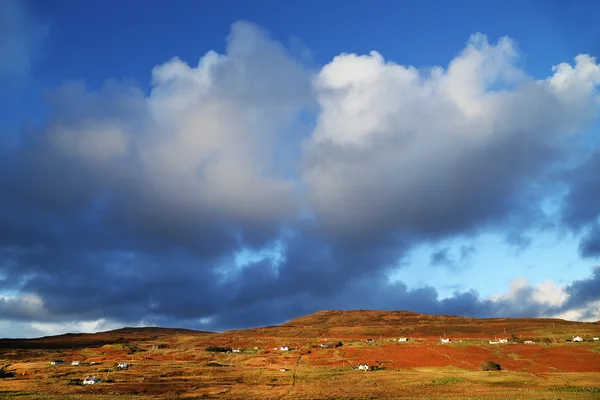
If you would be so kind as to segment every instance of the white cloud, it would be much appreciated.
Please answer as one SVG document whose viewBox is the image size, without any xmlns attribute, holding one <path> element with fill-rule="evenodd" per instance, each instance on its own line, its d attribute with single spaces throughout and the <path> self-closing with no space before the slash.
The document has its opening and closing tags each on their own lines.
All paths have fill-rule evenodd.
<svg viewBox="0 0 600 400">
<path fill-rule="evenodd" d="M 4 318 L 13 318 L 26 320 L 27 319 L 43 319 L 47 312 L 44 307 L 43 299 L 34 294 L 19 294 L 21 295 L 7 296 L 0 295 L 0 314 Z"/>
<path fill-rule="evenodd" d="M 272 221 L 288 215 L 296 209 L 295 184 L 274 162 L 280 152 L 300 144 L 289 135 L 302 109 L 310 105 L 310 74 L 288 54 L 285 48 L 269 38 L 265 32 L 251 24 L 240 22 L 233 25 L 225 55 L 210 51 L 201 58 L 197 66 L 191 66 L 176 58 L 152 69 L 152 91 L 146 98 L 135 88 L 111 85 L 98 93 L 87 92 L 75 85 L 54 96 L 54 101 L 62 105 L 61 112 L 67 115 L 56 119 L 46 133 L 57 152 L 79 158 L 79 162 L 93 165 L 95 171 L 103 171 L 136 190 L 150 190 L 142 197 L 156 199 L 162 208 L 172 208 L 188 214 L 206 213 L 212 217 L 220 216 L 243 223 Z"/>
<path fill-rule="evenodd" d="M 486 299 L 506 308 L 499 311 L 500 313 L 507 312 L 511 313 L 530 310 L 535 310 L 535 314 L 530 314 L 538 317 L 557 318 L 576 321 L 596 321 L 600 320 L 600 301 L 595 300 L 577 304 L 574 306 L 569 306 L 569 301 L 570 295 L 566 289 L 567 285 L 560 285 L 548 280 L 542 282 L 532 286 L 528 280 L 524 277 L 518 277 L 511 281 L 509 290 L 505 293 L 491 296 Z"/>
<path fill-rule="evenodd" d="M 562 305 L 566 302 L 568 295 L 563 285 L 558 285 L 548 280 L 541 282 L 532 287 L 527 278 L 522 276 L 511 280 L 509 291 L 503 294 L 499 295 L 490 296 L 489 300 L 496 301 L 504 301 L 517 302 L 524 298 L 524 294 L 536 303 L 540 303 L 550 307 L 558 307 Z"/>
<path fill-rule="evenodd" d="M 524 189 L 528 181 L 540 176 L 566 146 L 567 134 L 592 116 L 597 95 L 598 65 L 589 56 L 577 56 L 575 65 L 561 64 L 550 79 L 536 82 L 517 66 L 517 54 L 512 42 L 505 38 L 492 46 L 484 35 L 472 36 L 465 50 L 452 61 L 446 70 L 436 67 L 426 74 L 411 66 L 402 66 L 386 60 L 376 51 L 368 55 L 342 54 L 324 67 L 315 80 L 316 95 L 321 106 L 316 128 L 307 146 L 304 178 L 308 185 L 312 205 L 327 225 L 339 230 L 372 230 L 384 226 L 435 232 L 464 230 L 490 219 L 502 220 L 518 189 Z"/>
<path fill-rule="evenodd" d="M 96 330 L 112 324 L 111 319 L 60 323 L 53 318 L 75 318 L 66 294 L 54 290 L 61 276 L 81 278 L 67 281 L 76 289 L 83 287 L 90 270 L 102 278 L 112 269 L 138 271 L 146 288 L 159 288 L 177 267 L 175 282 L 183 283 L 201 268 L 209 271 L 219 259 L 236 260 L 247 227 L 254 228 L 253 250 L 282 239 L 282 226 L 295 233 L 296 265 L 281 256 L 281 275 L 246 289 L 249 302 L 274 289 L 276 305 L 289 294 L 310 297 L 311 292 L 333 297 L 369 267 L 376 276 L 422 236 L 430 242 L 507 222 L 518 232 L 519 212 L 536 219 L 535 180 L 563 159 L 570 136 L 596 113 L 600 69 L 593 58 L 580 54 L 573 65 L 559 64 L 548 79 L 534 81 L 520 68 L 514 43 L 506 37 L 491 45 L 482 34 L 474 35 L 447 67 L 423 68 L 396 64 L 375 51 L 367 55 L 340 54 L 314 75 L 262 30 L 248 23 L 235 23 L 223 55 L 210 50 L 193 66 L 175 58 L 153 69 L 150 95 L 134 86 L 112 82 L 99 91 L 90 91 L 80 84 L 65 85 L 51 98 L 55 111 L 42 135 L 24 135 L 20 150 L 5 164 L 12 168 L 0 176 L 13 196 L 7 203 L 25 209 L 14 220 L 45 219 L 38 227 L 22 233 L 24 243 L 32 237 L 57 253 L 55 261 L 32 257 L 26 273 L 11 267 L 13 283 L 27 274 L 38 275 L 26 284 L 45 293 L 55 315 L 48 317 L 41 297 L 0 298 L 15 320 L 24 317 L 37 322 L 30 329 L 51 334 L 68 330 Z M 533 287 L 518 279 L 508 293 L 492 299 L 507 304 L 506 316 L 515 310 L 525 313 L 530 305 L 549 312 L 567 303 L 565 289 L 550 282 Z M 92 253 L 90 266 L 62 254 L 80 241 L 100 253 L 113 251 L 154 255 L 161 263 L 153 269 L 140 261 L 113 265 Z M 125 309 L 148 312 L 148 322 L 161 303 L 135 292 L 127 305 L 118 304 L 105 311 L 117 315 Z M 314 132 L 297 132 L 300 114 L 317 106 Z M 405 297 L 436 299 L 432 286 L 411 292 L 404 286 Z M 309 227 L 284 223 L 301 214 L 314 217 Z M 480 300 L 467 291 L 454 303 L 457 308 Z M 306 278 L 306 259 L 312 272 L 328 269 L 319 282 Z M 101 306 L 111 293 L 109 289 L 88 300 Z M 345 241 L 344 234 L 357 234 L 370 240 Z M 395 239 L 407 231 L 413 235 L 399 246 Z M 179 313 L 178 306 L 163 308 L 165 313 Z M 182 315 L 197 317 L 195 309 L 186 309 Z M 313 249 L 326 253 L 312 258 L 308 256 Z M 320 223 L 338 238 L 322 233 Z M 246 295 L 241 288 L 229 296 Z M 223 310 L 227 305 L 207 308 Z"/>
<path fill-rule="evenodd" d="M 124 325 L 104 319 L 97 319 L 99 320 L 85 321 L 63 322 L 56 323 L 52 322 L 33 322 L 30 324 L 31 328 L 45 336 L 57 335 L 67 333 L 92 333 L 102 331 L 114 330 L 122 327 Z"/>
</svg>

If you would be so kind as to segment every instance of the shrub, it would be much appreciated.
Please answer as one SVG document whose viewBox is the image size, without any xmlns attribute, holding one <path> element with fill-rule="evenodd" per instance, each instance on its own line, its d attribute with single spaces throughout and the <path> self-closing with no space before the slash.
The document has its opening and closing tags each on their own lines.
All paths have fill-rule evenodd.
<svg viewBox="0 0 600 400">
<path fill-rule="evenodd" d="M 492 361 L 485 361 L 480 364 L 480 369 L 484 371 L 497 371 L 501 370 L 501 366 L 498 364 Z"/>
<path fill-rule="evenodd" d="M 212 361 L 207 363 L 204 365 L 211 367 L 225 367 L 225 365 L 223 364 L 221 364 L 217 362 Z"/>
<path fill-rule="evenodd" d="M 210 346 L 205 349 L 205 350 L 209 352 L 231 352 L 233 348 L 229 347 L 213 346 Z"/>
<path fill-rule="evenodd" d="M 343 346 L 343 344 L 340 340 L 335 346 L 336 348 L 339 347 Z"/>
<path fill-rule="evenodd" d="M 5 367 L 1 367 L 3 368 L 0 368 L 0 378 L 8 378 L 13 377 L 15 376 L 15 372 L 9 371 L 7 371 Z"/>
</svg>

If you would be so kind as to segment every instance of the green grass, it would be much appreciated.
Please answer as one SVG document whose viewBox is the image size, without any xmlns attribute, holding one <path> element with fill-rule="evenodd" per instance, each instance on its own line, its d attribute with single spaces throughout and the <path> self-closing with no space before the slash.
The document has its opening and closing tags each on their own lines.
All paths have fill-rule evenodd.
<svg viewBox="0 0 600 400">
<path fill-rule="evenodd" d="M 456 377 L 451 376 L 447 376 L 445 377 L 444 377 L 432 380 L 432 384 L 433 383 L 442 385 L 460 383 L 464 381 Z"/>
<path fill-rule="evenodd" d="M 553 388 L 547 389 L 551 391 L 565 392 L 586 393 L 600 393 L 600 387 L 555 387 L 557 388 Z"/>
</svg>

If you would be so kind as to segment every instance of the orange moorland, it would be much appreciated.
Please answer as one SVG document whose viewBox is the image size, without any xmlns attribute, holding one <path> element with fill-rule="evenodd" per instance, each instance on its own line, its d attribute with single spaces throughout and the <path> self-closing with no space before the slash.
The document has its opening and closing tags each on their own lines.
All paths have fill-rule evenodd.
<svg viewBox="0 0 600 400">
<path fill-rule="evenodd" d="M 552 319 L 482 319 L 418 314 L 404 311 L 361 311 L 323 311 L 276 326 L 218 333 L 162 328 L 128 328 L 93 334 L 71 334 L 35 339 L 0 339 L 0 398 L 31 399 L 106 399 L 117 396 L 133 399 L 209 398 L 232 399 L 384 399 L 407 398 L 430 399 L 444 398 L 493 399 L 519 398 L 548 399 L 600 399 L 600 341 L 595 340 L 600 334 L 600 322 L 586 323 Z M 83 379 L 95 376 L 99 382 L 84 386 Z M 366 371 L 358 369 L 359 365 L 369 365 Z M 63 361 L 53 366 L 50 361 Z"/>
</svg>

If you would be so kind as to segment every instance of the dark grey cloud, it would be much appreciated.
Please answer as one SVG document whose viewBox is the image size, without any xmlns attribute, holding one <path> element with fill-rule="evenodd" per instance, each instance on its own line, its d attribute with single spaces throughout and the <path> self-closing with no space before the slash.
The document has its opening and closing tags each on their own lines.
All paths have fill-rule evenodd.
<svg viewBox="0 0 600 400">
<path fill-rule="evenodd" d="M 454 253 L 450 247 L 441 247 L 434 250 L 430 255 L 430 260 L 429 265 L 435 267 L 441 267 L 456 271 L 462 269 L 468 265 L 472 256 L 476 251 L 476 247 L 472 245 L 461 245 Z"/>
<path fill-rule="evenodd" d="M 600 300 L 600 266 L 598 266 L 593 269 L 592 275 L 587 279 L 579 280 L 573 282 L 567 286 L 566 291 L 569 295 L 569 299 L 563 308 L 567 309 L 570 307 L 574 307 L 583 304 Z"/>
<path fill-rule="evenodd" d="M 568 85 L 550 80 L 539 84 L 521 77 L 514 92 L 455 98 L 451 87 L 487 90 L 488 79 L 504 81 L 506 73 L 520 75 L 511 61 L 512 46 L 505 41 L 493 47 L 481 38 L 452 63 L 445 76 L 425 78 L 440 96 L 428 97 L 425 83 L 387 89 L 395 73 L 414 77 L 414 71 L 375 59 L 376 82 L 365 82 L 344 68 L 340 76 L 328 73 L 349 56 L 341 56 L 323 69 L 311 88 L 314 76 L 264 31 L 246 22 L 233 25 L 225 54 L 207 53 L 195 68 L 175 59 L 154 68 L 151 94 L 130 83 L 109 82 L 97 92 L 80 83 L 68 83 L 48 95 L 51 115 L 43 126 L 22 133 L 19 147 L 0 153 L 0 293 L 17 293 L 0 296 L 0 319 L 53 323 L 103 320 L 130 325 L 141 322 L 206 329 L 222 329 L 271 324 L 325 308 L 409 309 L 423 312 L 479 316 L 534 316 L 560 310 L 535 298 L 536 288 L 522 287 L 506 298 L 482 299 L 475 291 L 464 291 L 442 300 L 434 287 L 409 288 L 402 282 L 389 282 L 389 274 L 414 245 L 499 227 L 528 228 L 544 217 L 539 205 L 544 193 L 546 172 L 567 156 L 563 133 L 586 116 L 590 91 L 578 90 L 579 69 L 592 65 L 587 59 L 579 60 Z M 354 116 L 352 89 L 366 85 L 383 90 L 372 95 L 385 112 L 381 115 L 367 103 L 365 112 Z M 431 256 L 434 263 L 452 267 L 466 263 L 475 248 L 463 246 L 456 255 L 441 247 Z M 594 300 L 590 294 L 596 278 L 570 286 L 571 307 Z M 316 128 L 298 122 L 298 116 L 318 104 Z M 417 103 L 392 102 L 402 90 Z M 346 73 L 355 85 L 336 87 Z M 483 58 L 486 65 L 468 69 Z M 239 261 L 243 250 L 253 255 Z M 351 99 L 337 98 L 343 91 Z M 266 249 L 279 249 L 262 257 Z"/>
<path fill-rule="evenodd" d="M 430 265 L 435 266 L 455 267 L 455 264 L 451 257 L 449 253 L 450 249 L 446 247 L 447 248 L 438 249 L 431 253 L 430 258 Z"/>
<path fill-rule="evenodd" d="M 562 219 L 566 226 L 570 228 L 575 232 L 581 235 L 580 250 L 581 255 L 585 257 L 596 257 L 600 256 L 600 179 L 598 179 L 600 172 L 600 152 L 595 152 L 588 159 L 575 169 L 565 174 L 563 178 L 569 186 L 569 191 L 564 200 L 562 214 Z"/>
</svg>

